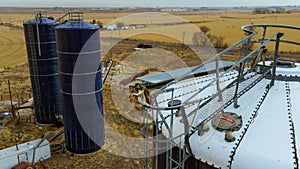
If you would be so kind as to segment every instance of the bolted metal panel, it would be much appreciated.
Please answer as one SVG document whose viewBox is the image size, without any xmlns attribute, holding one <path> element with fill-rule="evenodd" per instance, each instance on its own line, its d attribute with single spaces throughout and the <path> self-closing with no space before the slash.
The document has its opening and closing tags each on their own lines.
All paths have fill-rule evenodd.
<svg viewBox="0 0 300 169">
<path fill-rule="evenodd" d="M 54 21 L 44 17 L 39 16 L 37 19 L 33 19 L 23 23 L 27 51 L 28 61 L 30 71 L 30 75 L 32 87 L 33 96 L 36 121 L 42 124 L 50 124 L 55 122 L 56 116 L 61 114 L 61 102 L 59 88 L 58 63 L 56 50 L 56 46 L 55 27 L 58 23 Z"/>
<path fill-rule="evenodd" d="M 83 21 L 84 20 L 72 20 L 62 25 L 56 27 L 57 49 L 59 64 L 60 82 L 60 86 L 62 97 L 63 109 L 63 113 L 65 129 L 66 146 L 69 151 L 78 154 L 86 154 L 99 150 L 104 143 L 104 126 L 103 117 L 102 94 L 102 82 L 100 62 L 100 38 L 99 27 Z"/>
</svg>

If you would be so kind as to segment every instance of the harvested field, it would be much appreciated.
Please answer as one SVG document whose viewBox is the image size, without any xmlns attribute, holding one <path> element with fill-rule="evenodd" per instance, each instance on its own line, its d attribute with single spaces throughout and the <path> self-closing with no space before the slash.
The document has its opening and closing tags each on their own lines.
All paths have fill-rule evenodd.
<svg viewBox="0 0 300 169">
<path fill-rule="evenodd" d="M 18 29 L 15 29 L 3 26 L 0 26 L 0 70 L 4 70 L 4 68 L 12 67 L 26 62 L 27 60 L 25 48 L 24 38 L 23 31 Z"/>
<path fill-rule="evenodd" d="M 198 31 L 199 26 L 209 26 L 212 34 L 225 37 L 225 43 L 232 44 L 245 36 L 240 26 L 252 23 L 256 24 L 263 23 L 286 24 L 300 26 L 300 13 L 263 15 L 253 15 L 246 11 L 219 11 L 179 12 L 171 13 L 177 16 L 170 19 L 166 16 L 160 17 L 146 13 L 144 17 L 138 16 L 124 20 L 117 18 L 134 14 L 134 12 L 101 12 L 90 11 L 85 14 L 86 21 L 98 20 L 105 24 L 120 22 L 127 24 L 146 24 L 144 28 L 111 31 L 105 30 L 101 31 L 102 43 L 102 59 L 106 61 L 113 60 L 115 66 L 110 73 L 103 87 L 103 96 L 106 125 L 107 130 L 106 143 L 103 149 L 95 153 L 84 156 L 80 156 L 64 151 L 58 151 L 52 154 L 53 158 L 38 163 L 35 167 L 40 169 L 49 168 L 103 168 L 107 169 L 120 168 L 128 169 L 133 168 L 143 168 L 143 159 L 124 157 L 120 155 L 128 154 L 133 156 L 137 153 L 143 153 L 139 144 L 135 143 L 135 139 L 142 139 L 140 130 L 143 125 L 140 112 L 142 107 L 134 103 L 135 99 L 129 92 L 129 83 L 137 76 L 145 72 L 166 71 L 196 65 L 218 53 L 212 46 L 200 47 L 188 47 L 181 44 L 184 40 L 185 44 L 193 45 L 193 33 Z M 11 80 L 12 88 L 13 104 L 17 105 L 31 98 L 31 90 L 24 39 L 23 30 L 2 25 L 0 29 L 0 76 L 1 111 L 8 111 L 10 107 L 7 79 Z M 6 128 L 0 132 L 0 149 L 37 138 L 49 131 L 56 132 L 62 127 L 42 127 L 27 121 L 8 118 L 4 121 Z M 0 22 L 22 27 L 22 22 L 34 18 L 34 13 L 16 13 L 11 12 L 7 14 L 0 14 Z M 300 41 L 300 35 L 288 30 L 283 38 Z M 299 48 L 291 46 L 282 45 L 280 49 L 290 52 L 300 52 Z M 224 60 L 235 60 L 241 57 L 241 53 L 230 53 Z M 49 11 L 47 15 L 57 18 L 67 11 Z M 133 50 L 140 44 L 152 45 L 153 48 L 141 50 Z M 129 137 L 129 141 L 116 138 L 114 134 L 118 134 Z M 64 139 L 60 138 L 55 144 Z M 110 46 L 117 41 L 114 47 Z M 122 67 L 117 69 L 116 65 Z"/>
</svg>

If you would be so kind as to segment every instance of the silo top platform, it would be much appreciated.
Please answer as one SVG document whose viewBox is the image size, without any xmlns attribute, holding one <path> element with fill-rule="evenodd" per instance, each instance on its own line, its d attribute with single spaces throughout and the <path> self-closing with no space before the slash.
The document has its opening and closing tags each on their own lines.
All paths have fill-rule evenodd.
<svg viewBox="0 0 300 169">
<path fill-rule="evenodd" d="M 43 25 L 55 25 L 59 23 L 57 22 L 56 22 L 53 20 L 49 19 L 45 17 L 40 17 L 38 20 L 38 24 Z M 36 24 L 36 19 L 32 19 L 32 20 L 27 21 L 23 23 L 24 25 L 35 24 Z"/>
<path fill-rule="evenodd" d="M 91 29 L 91 30 L 95 29 L 99 29 L 99 26 L 94 24 L 89 23 L 82 20 L 78 20 L 76 21 L 70 21 L 62 25 L 57 26 L 56 29 L 74 30 L 84 30 Z"/>
</svg>

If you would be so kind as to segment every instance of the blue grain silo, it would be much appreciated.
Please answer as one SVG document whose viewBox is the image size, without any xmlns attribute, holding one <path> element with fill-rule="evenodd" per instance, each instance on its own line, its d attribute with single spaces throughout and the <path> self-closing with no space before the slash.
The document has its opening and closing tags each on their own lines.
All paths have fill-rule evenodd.
<svg viewBox="0 0 300 169">
<path fill-rule="evenodd" d="M 61 114 L 61 102 L 59 88 L 58 62 L 56 50 L 56 46 L 55 27 L 58 23 L 45 17 L 37 16 L 36 18 L 23 23 L 29 65 L 33 96 L 36 121 L 42 124 L 50 124 L 55 122 L 56 116 Z"/>
<path fill-rule="evenodd" d="M 100 61 L 100 35 L 98 26 L 85 22 L 81 19 L 72 20 L 62 25 L 56 27 L 57 50 L 59 62 L 60 86 L 62 98 L 63 115 L 65 130 L 65 140 L 67 149 L 71 152 L 78 154 L 86 154 L 99 150 L 104 143 L 104 125 L 103 118 L 102 95 L 102 83 Z"/>
</svg>

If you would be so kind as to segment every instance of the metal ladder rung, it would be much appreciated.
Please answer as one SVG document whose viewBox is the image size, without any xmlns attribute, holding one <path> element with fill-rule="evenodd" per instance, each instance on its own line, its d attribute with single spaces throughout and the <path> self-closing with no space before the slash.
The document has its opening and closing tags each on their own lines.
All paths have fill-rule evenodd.
<svg viewBox="0 0 300 169">
<path fill-rule="evenodd" d="M 37 59 L 37 55 L 35 46 L 35 42 L 34 35 L 33 26 L 29 25 L 28 27 L 29 43 L 31 53 L 31 57 L 35 60 L 32 61 L 32 70 L 34 75 L 38 75 L 39 74 L 38 69 L 38 65 L 36 59 Z M 33 84 L 34 83 L 36 88 L 34 89 L 36 96 L 37 101 L 38 103 L 41 102 L 41 96 L 40 87 L 39 78 L 34 77 L 37 78 L 33 80 Z"/>
</svg>

